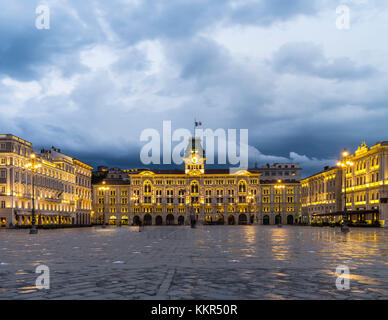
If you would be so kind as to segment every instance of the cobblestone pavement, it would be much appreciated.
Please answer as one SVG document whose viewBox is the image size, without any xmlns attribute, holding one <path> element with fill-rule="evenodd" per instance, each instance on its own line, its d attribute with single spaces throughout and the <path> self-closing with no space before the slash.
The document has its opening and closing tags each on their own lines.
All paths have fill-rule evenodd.
<svg viewBox="0 0 388 320">
<path fill-rule="evenodd" d="M 353 229 L 345 236 L 339 229 L 290 226 L 279 228 L 275 226 L 200 226 L 196 228 L 163 226 L 159 227 L 147 227 L 140 233 L 136 227 L 67 229 L 59 230 L 39 230 L 39 235 L 29 235 L 27 230 L 0 230 L 0 299 L 388 299 L 388 229 Z M 37 290 L 35 286 L 36 275 L 35 268 L 42 263 L 50 268 L 50 289 Z M 337 265 L 347 265 L 350 270 L 350 290 L 341 291 L 336 288 L 336 269 Z"/>
</svg>

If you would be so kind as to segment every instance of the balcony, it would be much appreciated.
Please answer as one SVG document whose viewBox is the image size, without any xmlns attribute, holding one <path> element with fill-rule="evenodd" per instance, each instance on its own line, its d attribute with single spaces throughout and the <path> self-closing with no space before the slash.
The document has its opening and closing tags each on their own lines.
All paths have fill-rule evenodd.
<svg viewBox="0 0 388 320">
<path fill-rule="evenodd" d="M 55 203 L 61 203 L 62 201 L 62 199 L 56 199 L 48 197 L 44 197 L 46 198 L 42 198 L 39 200 L 43 201 Z"/>
</svg>

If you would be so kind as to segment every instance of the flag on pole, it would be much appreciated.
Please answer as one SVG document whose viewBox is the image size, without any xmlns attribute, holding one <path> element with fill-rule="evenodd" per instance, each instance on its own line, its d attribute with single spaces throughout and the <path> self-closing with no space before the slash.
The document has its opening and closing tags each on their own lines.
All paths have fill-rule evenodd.
<svg viewBox="0 0 388 320">
<path fill-rule="evenodd" d="M 200 122 L 195 121 L 195 127 L 201 126 L 203 124 Z"/>
</svg>

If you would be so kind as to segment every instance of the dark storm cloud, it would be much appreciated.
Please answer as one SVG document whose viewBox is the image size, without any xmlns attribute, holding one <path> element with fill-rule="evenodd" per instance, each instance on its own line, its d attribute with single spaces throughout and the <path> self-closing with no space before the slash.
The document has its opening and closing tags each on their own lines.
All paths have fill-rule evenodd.
<svg viewBox="0 0 388 320">
<path fill-rule="evenodd" d="M 162 120 L 172 120 L 173 128 L 192 128 L 194 118 L 203 122 L 206 128 L 248 128 L 250 145 L 259 149 L 252 153 L 261 164 L 274 161 L 301 161 L 306 168 L 319 170 L 327 162 L 332 161 L 343 147 L 354 148 L 362 139 L 370 143 L 387 139 L 384 119 L 387 99 L 385 69 L 377 63 L 366 62 L 352 53 L 330 56 L 323 40 L 296 42 L 287 38 L 287 30 L 299 21 L 311 17 L 322 22 L 322 37 L 334 31 L 327 30 L 327 21 L 319 15 L 328 9 L 333 30 L 335 26 L 335 11 L 338 1 L 302 0 L 260 0 L 234 1 L 220 0 L 62 1 L 48 3 L 51 10 L 51 30 L 37 30 L 34 25 L 36 1 L 0 1 L 0 113 L 0 131 L 13 133 L 33 142 L 37 148 L 55 146 L 95 166 L 102 164 L 121 167 L 142 166 L 139 160 L 139 133 L 146 128 L 160 129 Z M 269 37 L 263 36 L 252 40 L 259 45 L 249 53 L 239 53 L 240 39 L 231 39 L 229 47 L 213 34 L 232 29 L 240 33 L 252 28 L 268 32 Z M 273 55 L 266 56 L 260 52 L 268 45 Z M 270 39 L 279 29 L 284 28 L 280 37 Z M 302 30 L 299 38 L 306 39 L 308 31 Z M 370 2 L 367 7 L 383 10 Z M 385 56 L 383 50 L 375 56 Z"/>
<path fill-rule="evenodd" d="M 264 67 L 258 72 L 259 68 L 237 62 L 227 50 L 214 41 L 202 37 L 198 37 L 189 41 L 169 43 L 166 46 L 166 57 L 179 69 L 181 79 L 189 82 L 193 84 L 193 88 L 201 97 L 205 106 L 205 110 L 201 110 L 202 113 L 206 113 L 206 109 L 222 107 L 224 114 L 230 117 L 230 121 L 222 124 L 230 128 L 239 127 L 244 124 L 235 121 L 235 115 L 237 115 L 255 112 L 263 105 L 272 102 L 273 86 L 270 80 L 272 76 L 266 71 Z M 210 123 L 205 124 L 209 127 L 218 128 L 220 124 L 216 115 L 209 118 Z"/>
<path fill-rule="evenodd" d="M 274 55 L 272 63 L 275 70 L 280 73 L 301 74 L 318 77 L 342 80 L 351 80 L 368 77 L 377 72 L 375 68 L 368 65 L 360 66 L 347 57 L 334 58 L 330 60 L 324 56 L 323 48 L 313 43 L 305 42 L 285 43 Z"/>
<path fill-rule="evenodd" d="M 213 41 L 211 41 L 205 38 L 197 38 L 190 42 L 186 41 L 173 45 L 170 49 L 170 53 L 174 56 L 171 58 L 178 62 L 181 68 L 181 77 L 184 79 L 195 79 L 199 80 L 207 77 L 208 78 L 218 74 L 223 73 L 229 69 L 231 60 L 227 51 Z"/>
<path fill-rule="evenodd" d="M 264 24 L 269 25 L 279 19 L 284 20 L 299 14 L 312 14 L 316 9 L 315 1 L 306 1 L 298 0 L 292 3 L 287 1 L 278 0 L 264 1 L 241 1 L 237 7 L 233 7 L 231 0 L 198 0 L 194 1 L 168 0 L 157 1 L 149 0 L 143 0 L 136 4 L 117 0 L 106 2 L 67 1 L 66 7 L 56 3 L 50 4 L 51 14 L 51 30 L 42 31 L 35 28 L 35 9 L 38 4 L 33 1 L 16 0 L 11 2 L 3 0 L 0 13 L 0 38 L 2 42 L 1 48 L 0 73 L 22 80 L 27 80 L 38 77 L 44 66 L 61 63 L 63 56 L 67 56 L 67 62 L 62 62 L 62 68 L 64 73 L 70 74 L 83 68 L 72 55 L 89 45 L 101 41 L 106 41 L 104 26 L 100 25 L 98 19 L 102 17 L 108 20 L 111 28 L 120 38 L 123 43 L 134 44 L 145 39 L 185 39 L 195 35 L 202 30 L 213 27 L 218 23 L 233 24 Z"/>
<path fill-rule="evenodd" d="M 62 64 L 63 73 L 71 74 L 84 68 L 79 63 L 72 55 L 81 48 L 98 40 L 98 36 L 101 32 L 96 24 L 91 21 L 86 25 L 82 23 L 82 19 L 87 17 L 88 13 L 88 7 L 85 2 L 77 2 L 77 17 L 69 12 L 53 5 L 50 12 L 51 16 L 51 23 L 50 30 L 38 30 L 35 26 L 35 20 L 38 16 L 34 13 L 38 3 L 34 1 L 26 1 L 18 0 L 14 1 L 1 1 L 0 20 L 0 37 L 1 41 L 0 52 L 0 74 L 7 75 L 16 79 L 25 80 L 29 80 L 39 78 L 43 71 L 42 68 L 54 64 Z"/>
</svg>

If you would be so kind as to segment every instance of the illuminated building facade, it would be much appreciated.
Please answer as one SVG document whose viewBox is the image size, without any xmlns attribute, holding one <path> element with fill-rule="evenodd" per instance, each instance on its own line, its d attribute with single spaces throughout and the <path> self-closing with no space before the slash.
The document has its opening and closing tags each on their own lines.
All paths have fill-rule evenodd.
<svg viewBox="0 0 388 320">
<path fill-rule="evenodd" d="M 261 223 L 265 225 L 272 224 L 292 224 L 300 222 L 301 214 L 300 184 L 299 181 L 293 180 L 280 180 L 283 187 L 284 188 L 277 188 L 279 180 L 266 180 L 262 179 L 259 188 L 261 194 L 260 201 L 259 215 Z"/>
<path fill-rule="evenodd" d="M 346 204 L 347 208 L 350 213 L 350 219 L 352 222 L 363 221 L 370 223 L 377 220 L 385 226 L 388 226 L 388 140 L 369 147 L 363 142 L 354 153 L 344 158 L 355 165 L 345 169 L 343 177 L 343 188 L 346 188 Z"/>
<path fill-rule="evenodd" d="M 347 213 L 350 222 L 361 224 L 372 224 L 378 221 L 381 226 L 388 226 L 388 142 L 385 141 L 369 147 L 363 142 L 353 154 L 344 153 L 342 161 L 338 163 L 344 165 L 337 168 L 332 168 L 324 172 L 301 181 L 302 185 L 302 202 L 303 212 L 307 213 L 312 221 L 319 221 L 336 222 L 342 219 L 344 212 L 345 202 L 345 192 Z M 327 186 L 330 176 L 333 184 L 329 187 Z M 331 188 L 328 194 L 327 188 Z"/>
<path fill-rule="evenodd" d="M 157 225 L 188 224 L 190 217 L 194 215 L 200 224 L 254 224 L 295 223 L 300 212 L 300 203 L 299 196 L 300 186 L 298 181 L 292 180 L 285 182 L 286 187 L 279 194 L 275 187 L 277 180 L 267 180 L 262 186 L 260 180 L 261 174 L 252 169 L 231 172 L 227 169 L 205 169 L 206 160 L 204 151 L 198 138 L 192 138 L 189 143 L 184 155 L 185 169 L 179 170 L 154 170 L 140 169 L 124 170 L 103 168 L 95 174 L 95 180 L 93 184 L 93 209 L 95 217 L 94 222 L 99 223 L 103 222 L 115 225 L 132 225 L 140 222 L 146 225 Z"/>
<path fill-rule="evenodd" d="M 91 191 L 91 173 L 92 167 L 76 159 L 61 153 L 59 149 L 53 147 L 49 150 L 41 150 L 39 154 L 35 154 L 31 143 L 10 134 L 0 134 L 0 224 L 4 227 L 31 225 L 32 197 L 32 190 L 33 174 L 26 166 L 30 161 L 32 157 L 39 165 L 34 174 L 34 193 L 36 220 L 38 225 L 68 225 L 72 224 L 87 225 L 91 224 L 91 208 L 92 204 Z"/>
<path fill-rule="evenodd" d="M 317 221 L 323 217 L 323 219 L 332 222 L 337 222 L 342 219 L 342 215 L 332 215 L 335 213 L 340 213 L 343 209 L 343 204 L 341 191 L 342 183 L 342 169 L 337 167 L 325 167 L 323 171 L 301 180 L 301 191 L 302 213 L 302 220 L 305 222 Z"/>
</svg>

